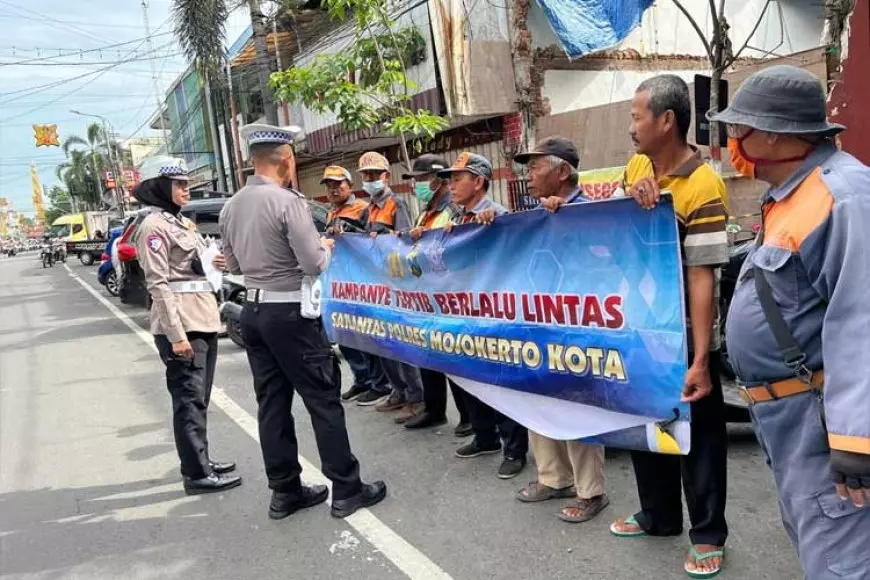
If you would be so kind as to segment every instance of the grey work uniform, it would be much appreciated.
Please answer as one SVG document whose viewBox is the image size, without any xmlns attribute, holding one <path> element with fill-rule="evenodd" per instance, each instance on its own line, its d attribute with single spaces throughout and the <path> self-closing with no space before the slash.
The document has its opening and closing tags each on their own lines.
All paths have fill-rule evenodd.
<svg viewBox="0 0 870 580">
<path fill-rule="evenodd" d="M 463 391 L 462 395 L 467 409 L 474 434 L 474 441 L 483 449 L 491 448 L 499 443 L 499 437 L 504 440 L 504 454 L 507 459 L 524 459 L 528 453 L 529 441 L 527 429 L 510 418 L 497 411 L 468 392 Z M 473 223 L 476 216 L 485 211 L 493 211 L 497 217 L 509 213 L 507 209 L 487 196 L 483 198 L 471 209 L 463 207 L 460 213 L 453 217 L 453 224 L 458 225 Z M 457 388 L 454 382 L 450 381 L 451 387 Z"/>
<path fill-rule="evenodd" d="M 300 292 L 303 276 L 320 274 L 328 265 L 331 253 L 323 247 L 313 222 L 307 201 L 301 193 L 283 188 L 268 178 L 255 175 L 248 179 L 246 186 L 230 199 L 221 213 L 220 228 L 228 268 L 232 273 L 245 275 L 247 299 L 241 315 L 241 328 L 253 377 L 257 400 L 260 441 L 270 489 L 283 492 L 301 494 L 300 466 L 293 418 L 291 413 L 294 391 L 298 393 L 310 414 L 325 475 L 332 480 L 334 499 L 345 499 L 360 492 L 359 465 L 351 450 L 346 429 L 344 411 L 340 401 L 340 366 L 326 337 L 321 320 L 301 317 Z"/>
<path fill-rule="evenodd" d="M 410 214 L 404 201 L 387 188 L 379 195 L 373 197 L 369 209 L 369 221 L 366 229 L 371 233 L 386 234 L 410 230 L 411 224 Z M 391 397 L 403 400 L 407 403 L 418 403 L 423 401 L 423 383 L 419 369 L 409 364 L 384 357 L 378 357 L 384 372 L 392 387 Z"/>
<path fill-rule="evenodd" d="M 216 299 L 206 279 L 192 270 L 192 262 L 204 248 L 204 243 L 190 220 L 156 209 L 142 220 L 134 238 L 138 260 L 144 271 L 147 287 L 153 301 L 150 312 L 151 330 L 162 361 L 165 365 L 167 386 L 172 399 L 174 436 L 183 476 L 198 480 L 211 474 L 207 434 L 207 411 L 214 377 L 217 353 L 217 333 L 222 329 Z M 195 352 L 192 360 L 175 355 L 171 344 L 187 340 Z"/>
</svg>

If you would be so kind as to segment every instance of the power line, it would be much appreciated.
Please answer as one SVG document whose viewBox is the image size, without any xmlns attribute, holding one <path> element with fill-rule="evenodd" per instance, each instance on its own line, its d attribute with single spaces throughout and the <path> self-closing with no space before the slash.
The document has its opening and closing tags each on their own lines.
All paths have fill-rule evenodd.
<svg viewBox="0 0 870 580">
<path fill-rule="evenodd" d="M 135 25 L 98 22 L 92 22 L 69 20 L 55 20 L 66 24 L 87 27 L 100 28 L 100 30 L 117 28 L 134 29 L 142 29 L 141 25 Z M 0 18 L 16 18 L 39 22 L 44 22 L 45 18 L 32 16 L 10 14 L 6 15 L 0 15 Z"/>
<path fill-rule="evenodd" d="M 55 28 L 63 27 L 62 28 L 75 33 L 84 35 L 96 40 L 105 41 L 105 37 L 99 37 L 84 29 L 75 25 L 68 24 L 63 21 L 44 14 L 42 14 L 4 0 L 0 0 L 0 4 L 10 7 L 15 10 L 35 15 L 44 23 Z M 11 15 L 26 18 L 26 16 L 13 12 Z"/>
<path fill-rule="evenodd" d="M 153 60 L 183 56 L 183 52 L 176 52 L 164 55 L 139 58 L 135 57 L 126 58 L 113 61 L 93 61 L 71 62 L 36 62 L 30 63 L 22 61 L 15 63 L 6 63 L 0 62 L 0 66 L 35 66 L 44 67 L 49 66 L 72 67 L 81 67 L 96 66 L 112 64 L 123 64 L 135 62 L 145 62 Z"/>
<path fill-rule="evenodd" d="M 11 46 L 12 56 L 17 56 L 16 52 L 36 52 L 38 57 L 25 60 L 20 63 L 4 63 L 5 65 L 20 64 L 28 62 L 32 62 L 77 56 L 98 52 L 110 51 L 112 49 L 142 41 L 145 38 L 138 38 L 124 42 L 111 44 L 89 49 L 65 48 L 47 48 L 39 47 L 27 48 Z M 40 56 L 40 53 L 47 53 L 50 52 L 67 52 L 70 54 L 64 54 Z M 172 35 L 172 32 L 152 34 L 152 38 L 161 36 Z"/>
</svg>

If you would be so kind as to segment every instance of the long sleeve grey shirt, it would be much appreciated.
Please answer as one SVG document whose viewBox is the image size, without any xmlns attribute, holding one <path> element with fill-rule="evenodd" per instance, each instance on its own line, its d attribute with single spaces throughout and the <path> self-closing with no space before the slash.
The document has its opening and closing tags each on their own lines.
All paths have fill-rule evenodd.
<svg viewBox="0 0 870 580">
<path fill-rule="evenodd" d="M 255 175 L 248 178 L 246 186 L 230 199 L 221 212 L 219 224 L 228 269 L 234 274 L 244 274 L 247 288 L 277 291 L 295 291 L 300 289 L 303 276 L 320 274 L 328 265 L 331 253 L 321 245 L 320 235 L 315 227 L 308 203 L 301 193 L 285 189 L 266 177 Z"/>
</svg>

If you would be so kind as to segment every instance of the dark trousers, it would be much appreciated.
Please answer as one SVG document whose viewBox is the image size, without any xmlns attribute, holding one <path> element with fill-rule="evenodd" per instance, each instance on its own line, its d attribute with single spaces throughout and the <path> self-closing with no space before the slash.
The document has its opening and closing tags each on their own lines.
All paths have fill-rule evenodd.
<svg viewBox="0 0 870 580">
<path fill-rule="evenodd" d="M 634 517 L 647 534 L 661 536 L 682 534 L 683 524 L 681 497 L 681 482 L 691 523 L 690 539 L 693 544 L 725 545 L 728 531 L 725 515 L 727 476 L 727 438 L 724 403 L 717 356 L 711 353 L 709 370 L 713 389 L 710 395 L 691 405 L 691 452 L 686 456 L 663 455 L 646 452 L 631 452 L 642 510 Z"/>
<path fill-rule="evenodd" d="M 207 435 L 207 413 L 214 377 L 217 354 L 217 335 L 213 333 L 201 333 L 191 332 L 186 335 L 194 351 L 194 357 L 190 359 L 179 357 L 173 353 L 172 345 L 165 335 L 155 335 L 155 342 L 160 356 L 166 368 L 165 376 L 173 407 L 173 427 L 175 443 L 181 466 L 181 474 L 186 477 L 197 479 L 205 477 L 211 473 Z"/>
<path fill-rule="evenodd" d="M 469 414 L 475 440 L 480 445 L 486 447 L 494 446 L 499 441 L 499 437 L 504 441 L 504 457 L 514 459 L 525 458 L 528 452 L 529 442 L 527 429 L 494 409 L 467 391 L 461 391 Z M 451 387 L 458 388 L 451 380 Z"/>
<path fill-rule="evenodd" d="M 379 393 L 387 394 L 391 392 L 391 388 L 378 357 L 369 353 L 344 346 L 340 346 L 341 353 L 349 365 L 354 376 L 355 384 L 367 387 Z"/>
<path fill-rule="evenodd" d="M 270 489 L 297 494 L 301 489 L 301 468 L 298 458 L 298 447 L 292 410 L 294 391 L 298 393 L 310 415 L 324 474 L 333 481 L 333 499 L 346 499 L 361 490 L 358 461 L 351 452 L 340 395 L 341 380 L 339 363 L 325 335 L 321 321 L 302 318 L 299 303 L 259 304 L 245 303 L 241 317 L 241 328 L 252 373 L 257 401 L 260 442 Z"/>
<path fill-rule="evenodd" d="M 446 416 L 447 396 L 447 390 L 448 380 L 442 372 L 420 368 L 424 389 L 424 400 L 427 412 L 435 418 L 441 418 Z M 469 415 L 463 392 L 452 380 L 449 384 L 454 403 L 459 413 L 459 423 L 470 423 Z"/>
</svg>

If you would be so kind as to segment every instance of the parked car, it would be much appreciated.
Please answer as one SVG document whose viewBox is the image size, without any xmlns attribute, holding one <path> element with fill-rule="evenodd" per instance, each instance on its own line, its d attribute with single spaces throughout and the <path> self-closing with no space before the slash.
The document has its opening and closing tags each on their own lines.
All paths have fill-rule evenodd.
<svg viewBox="0 0 870 580">
<path fill-rule="evenodd" d="M 124 227 L 117 227 L 110 230 L 108 240 L 101 257 L 97 275 L 98 280 L 106 289 L 111 296 L 118 296 L 120 280 L 112 259 L 113 244 L 121 237 L 124 232 Z"/>
</svg>

